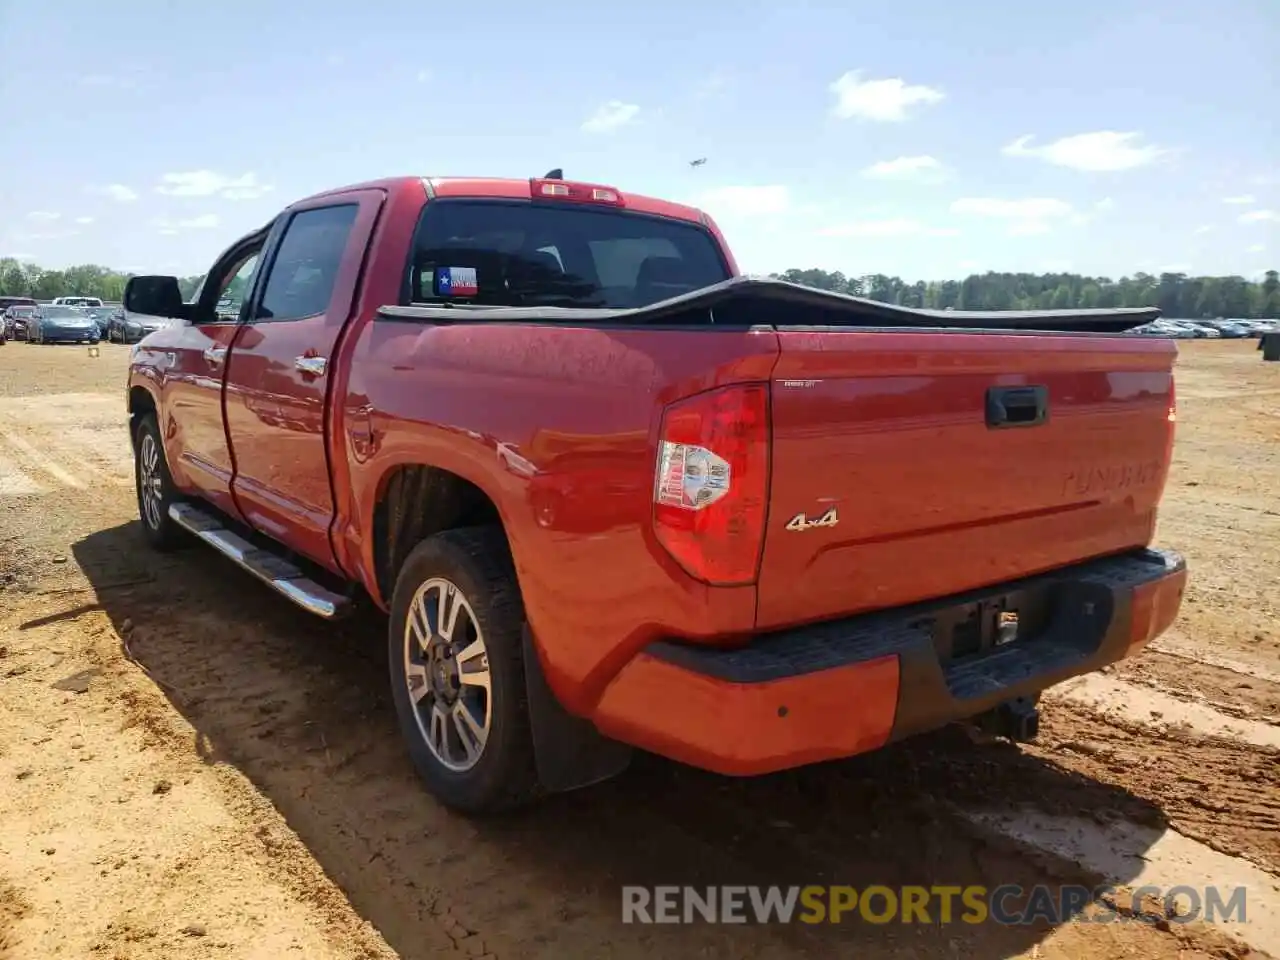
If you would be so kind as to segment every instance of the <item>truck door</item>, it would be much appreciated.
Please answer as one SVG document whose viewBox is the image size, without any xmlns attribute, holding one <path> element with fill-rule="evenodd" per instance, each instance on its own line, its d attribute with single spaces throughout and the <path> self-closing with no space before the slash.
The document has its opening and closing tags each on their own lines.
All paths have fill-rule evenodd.
<svg viewBox="0 0 1280 960">
<path fill-rule="evenodd" d="M 240 514 L 255 528 L 330 569 L 339 570 L 328 538 L 334 510 L 325 428 L 325 413 L 335 348 L 352 311 L 365 251 L 386 194 L 379 190 L 366 190 L 312 200 L 287 210 L 264 255 L 265 274 L 255 288 L 252 306 L 237 333 L 227 360 L 224 400 L 226 429 L 234 465 L 233 492 Z"/>
<path fill-rule="evenodd" d="M 239 311 L 219 311 L 215 304 L 224 293 L 249 290 L 267 235 L 266 230 L 229 248 L 211 268 L 197 298 L 192 323 L 174 325 L 153 335 L 149 342 L 166 356 L 162 429 L 167 435 L 166 446 L 175 480 L 182 489 L 198 492 L 202 497 L 232 516 L 239 514 L 231 494 L 233 467 L 223 419 L 222 404 L 223 379 L 228 351 L 238 329 Z"/>
</svg>

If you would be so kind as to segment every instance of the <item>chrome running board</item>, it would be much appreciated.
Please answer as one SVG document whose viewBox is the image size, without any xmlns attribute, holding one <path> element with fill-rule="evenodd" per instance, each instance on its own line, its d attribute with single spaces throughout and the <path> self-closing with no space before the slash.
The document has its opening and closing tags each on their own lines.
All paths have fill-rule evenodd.
<svg viewBox="0 0 1280 960">
<path fill-rule="evenodd" d="M 168 513 L 172 520 L 300 607 L 315 615 L 330 620 L 339 618 L 350 612 L 353 603 L 350 598 L 325 587 L 306 576 L 302 570 L 280 555 L 255 545 L 229 528 L 216 516 L 190 504 L 179 503 L 170 505 Z"/>
</svg>

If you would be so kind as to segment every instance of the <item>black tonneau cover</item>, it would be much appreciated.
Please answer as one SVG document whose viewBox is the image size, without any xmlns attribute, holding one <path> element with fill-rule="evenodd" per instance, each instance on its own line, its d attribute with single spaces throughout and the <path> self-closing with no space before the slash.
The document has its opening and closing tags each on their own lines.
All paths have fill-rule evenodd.
<svg viewBox="0 0 1280 960">
<path fill-rule="evenodd" d="M 1161 315 L 1157 307 L 1115 309 L 1011 311 L 944 311 L 908 308 L 809 287 L 777 279 L 743 276 L 639 308 L 489 307 L 463 303 L 453 304 L 381 307 L 379 317 L 391 321 L 429 323 L 483 322 L 645 325 L 656 324 L 795 327 L 871 327 L 1107 333 L 1120 333 L 1150 323 Z"/>
</svg>

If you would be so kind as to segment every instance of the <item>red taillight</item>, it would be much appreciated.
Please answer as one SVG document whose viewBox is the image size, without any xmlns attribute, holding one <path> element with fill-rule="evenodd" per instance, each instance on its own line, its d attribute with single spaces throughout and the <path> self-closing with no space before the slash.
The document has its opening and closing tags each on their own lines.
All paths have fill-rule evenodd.
<svg viewBox="0 0 1280 960">
<path fill-rule="evenodd" d="M 670 405 L 663 413 L 654 486 L 654 525 L 658 541 L 690 575 L 713 585 L 747 584 L 756 580 L 763 542 L 768 490 L 769 454 L 768 387 L 760 383 L 716 389 Z"/>
<path fill-rule="evenodd" d="M 618 206 L 624 206 L 621 194 L 613 188 L 589 184 L 543 179 L 531 179 L 531 196 L 535 199 L 548 199 L 607 204 Z"/>
</svg>

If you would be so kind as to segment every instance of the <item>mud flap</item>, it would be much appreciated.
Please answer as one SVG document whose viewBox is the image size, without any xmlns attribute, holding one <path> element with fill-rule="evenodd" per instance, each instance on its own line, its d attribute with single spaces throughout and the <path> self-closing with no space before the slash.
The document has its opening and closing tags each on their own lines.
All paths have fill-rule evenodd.
<svg viewBox="0 0 1280 960">
<path fill-rule="evenodd" d="M 528 703 L 538 777 L 544 789 L 552 793 L 564 792 L 596 784 L 619 774 L 629 765 L 632 747 L 603 736 L 589 721 L 569 714 L 559 702 L 547 683 L 527 624 L 521 633 Z"/>
</svg>

